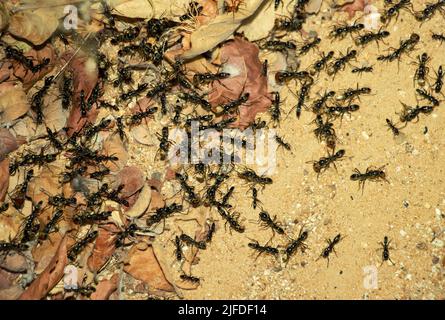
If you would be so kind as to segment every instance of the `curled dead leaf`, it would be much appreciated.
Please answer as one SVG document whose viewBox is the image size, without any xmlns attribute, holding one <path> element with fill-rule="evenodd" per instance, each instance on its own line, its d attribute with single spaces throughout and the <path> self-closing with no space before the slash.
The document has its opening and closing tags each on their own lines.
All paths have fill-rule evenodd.
<svg viewBox="0 0 445 320">
<path fill-rule="evenodd" d="M 32 253 L 33 258 L 36 263 L 35 272 L 38 274 L 43 272 L 47 267 L 51 261 L 53 257 L 53 253 L 57 250 L 62 240 L 62 235 L 58 232 L 54 232 L 49 235 L 48 241 L 43 241 L 40 245 L 33 248 Z"/>
<path fill-rule="evenodd" d="M 11 134 L 9 130 L 4 128 L 0 128 L 0 161 L 4 159 L 6 155 L 15 150 L 18 148 L 18 144 L 16 138 Z"/>
<path fill-rule="evenodd" d="M 3 31 L 8 25 L 10 20 L 10 16 L 5 3 L 0 3 L 0 31 Z"/>
<path fill-rule="evenodd" d="M 125 212 L 125 215 L 132 218 L 138 218 L 142 216 L 147 210 L 150 204 L 152 191 L 151 191 L 150 187 L 146 186 L 144 186 L 141 191 L 137 199 L 137 200 L 131 208 Z"/>
<path fill-rule="evenodd" d="M 112 293 L 116 291 L 118 287 L 119 280 L 119 276 L 120 275 L 116 274 L 111 277 L 111 279 L 107 280 L 100 281 L 98 285 L 96 287 L 96 291 L 91 295 L 91 299 L 94 300 L 108 300 Z"/>
<path fill-rule="evenodd" d="M 224 65 L 224 71 L 230 73 L 232 76 L 212 84 L 212 89 L 209 95 L 209 102 L 215 107 L 229 102 L 227 101 L 238 99 L 244 93 L 249 93 L 249 99 L 245 104 L 239 107 L 239 119 L 231 126 L 238 128 L 243 129 L 253 122 L 257 113 L 267 111 L 271 103 L 271 96 L 268 89 L 267 77 L 262 76 L 262 64 L 258 57 L 259 53 L 259 47 L 243 38 L 237 37 L 232 41 L 228 41 L 221 49 L 221 60 L 226 61 Z"/>
<path fill-rule="evenodd" d="M 116 235 L 119 230 L 114 224 L 107 224 L 107 225 L 98 229 L 98 236 L 95 242 L 94 247 L 91 254 L 88 259 L 87 263 L 90 270 L 94 273 L 98 272 L 106 263 L 110 258 L 114 252 L 116 248 L 115 243 Z"/>
<path fill-rule="evenodd" d="M 14 273 L 21 273 L 26 272 L 26 271 L 28 267 L 27 258 L 22 254 L 20 254 L 16 252 L 9 252 L 0 262 L 0 268 L 8 271 Z"/>
<path fill-rule="evenodd" d="M 62 278 L 64 274 L 64 270 L 67 264 L 67 239 L 66 235 L 62 240 L 53 258 L 50 263 L 47 267 L 30 285 L 24 292 L 20 295 L 19 300 L 39 300 L 45 297 L 52 289 Z"/>
<path fill-rule="evenodd" d="M 120 194 L 125 198 L 127 198 L 133 195 L 138 191 L 141 190 L 144 185 L 145 181 L 144 172 L 143 174 L 142 170 L 135 166 L 131 166 L 125 167 L 116 175 L 116 185 L 124 185 L 123 189 L 122 189 Z"/>
<path fill-rule="evenodd" d="M 104 142 L 103 147 L 102 154 L 110 156 L 115 156 L 119 159 L 116 161 L 109 161 L 104 163 L 105 166 L 109 168 L 111 172 L 115 172 L 121 170 L 126 164 L 129 158 L 129 155 L 126 149 L 124 144 L 118 135 L 110 135 Z"/>
<path fill-rule="evenodd" d="M 20 11 L 14 14 L 11 18 L 8 31 L 15 36 L 29 41 L 35 45 L 40 45 L 50 38 L 51 36 L 57 28 L 59 23 L 58 19 L 54 12 L 51 8 L 42 8 L 32 11 Z"/>
<path fill-rule="evenodd" d="M 215 18 L 207 24 L 199 26 L 196 30 L 191 33 L 190 40 L 190 46 L 191 48 L 181 55 L 181 58 L 185 60 L 191 59 L 216 47 L 217 45 L 226 40 L 239 28 L 243 21 L 249 19 L 258 9 L 265 0 L 252 0 L 245 3 L 245 7 L 234 14 L 230 13 L 216 16 Z"/>
<path fill-rule="evenodd" d="M 98 70 L 96 60 L 83 51 L 76 52 L 72 51 L 68 51 L 63 54 L 60 60 L 64 64 L 68 63 L 67 70 L 73 74 L 73 106 L 66 125 L 68 128 L 68 135 L 70 136 L 75 132 L 84 127 L 87 122 L 94 123 L 99 112 L 95 103 L 92 107 L 88 112 L 86 117 L 82 117 L 80 108 L 81 102 L 81 93 L 83 90 L 85 99 L 89 98 L 94 88 L 98 82 Z"/>
<path fill-rule="evenodd" d="M 0 202 L 4 202 L 9 186 L 9 159 L 4 159 L 4 160 L 0 162 Z"/>
<path fill-rule="evenodd" d="M 133 246 L 129 253 L 129 258 L 128 263 L 123 270 L 135 278 L 143 281 L 151 287 L 155 289 L 172 292 L 174 289 L 173 285 L 167 280 L 163 271 L 154 253 L 152 246 L 148 246 L 145 250 L 141 250 L 136 247 L 138 246 Z"/>
<path fill-rule="evenodd" d="M 0 84 L 0 123 L 9 123 L 17 119 L 27 113 L 30 109 L 30 105 L 27 100 L 27 97 L 25 93 L 21 83 L 7 82 Z"/>
</svg>

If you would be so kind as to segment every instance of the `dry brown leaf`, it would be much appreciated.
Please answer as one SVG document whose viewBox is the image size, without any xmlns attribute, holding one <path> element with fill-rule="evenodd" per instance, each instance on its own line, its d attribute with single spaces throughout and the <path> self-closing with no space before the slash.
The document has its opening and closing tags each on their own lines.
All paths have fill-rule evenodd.
<svg viewBox="0 0 445 320">
<path fill-rule="evenodd" d="M 62 278 L 64 274 L 64 270 L 67 264 L 67 235 L 62 240 L 52 260 L 45 270 L 36 278 L 24 292 L 20 295 L 19 300 L 39 300 L 45 297 L 52 289 Z"/>
<path fill-rule="evenodd" d="M 316 13 L 320 10 L 322 3 L 323 0 L 311 0 L 305 7 L 305 12 L 310 13 Z"/>
<path fill-rule="evenodd" d="M 28 195 L 36 202 L 41 201 L 41 200 L 45 203 L 47 203 L 49 195 L 53 196 L 59 194 L 61 191 L 59 187 L 59 180 L 58 174 L 60 174 L 60 168 L 55 166 L 47 166 L 42 169 L 41 173 L 32 180 L 29 184 L 28 191 Z"/>
<path fill-rule="evenodd" d="M 260 6 L 265 0 L 252 0 L 245 3 L 245 7 L 234 14 L 230 13 L 218 16 L 207 24 L 199 26 L 196 30 L 191 33 L 190 44 L 191 48 L 181 55 L 181 58 L 187 60 L 195 57 L 216 47 L 217 45 L 226 40 L 240 27 L 244 20 L 246 20 L 256 13 L 256 12 Z"/>
<path fill-rule="evenodd" d="M 51 8 L 42 8 L 32 11 L 20 11 L 14 14 L 11 18 L 8 31 L 15 36 L 29 41 L 35 45 L 40 45 L 50 38 L 57 28 L 59 23 L 57 16 Z"/>
<path fill-rule="evenodd" d="M 23 87 L 21 83 L 6 82 L 1 84 L 0 85 L 0 123 L 9 123 L 17 119 L 27 113 L 30 109 L 30 105 L 27 100 L 27 97 L 24 91 Z"/>
<path fill-rule="evenodd" d="M 369 4 L 372 2 L 369 0 L 356 0 L 351 3 L 347 4 L 346 4 L 341 7 L 341 11 L 344 11 L 348 13 L 349 17 L 350 18 L 354 17 L 356 12 L 362 12 L 367 4 Z"/>
<path fill-rule="evenodd" d="M 14 273 L 22 273 L 27 271 L 28 265 L 27 258 L 22 254 L 20 254 L 16 252 L 10 252 L 10 253 L 0 260 L 0 268 L 8 271 Z"/>
<path fill-rule="evenodd" d="M 109 223 L 105 226 L 98 228 L 98 236 L 95 242 L 94 247 L 91 254 L 88 259 L 87 264 L 91 272 L 95 273 L 99 271 L 106 263 L 110 258 L 114 252 L 116 248 L 115 243 L 116 235 L 119 230 L 114 224 Z"/>
<path fill-rule="evenodd" d="M 97 64 L 94 58 L 91 57 L 82 51 L 76 53 L 72 51 L 68 51 L 63 54 L 61 58 L 62 63 L 69 63 L 67 68 L 73 75 L 73 106 L 66 125 L 68 128 L 68 135 L 71 135 L 84 127 L 87 122 L 91 123 L 95 123 L 98 113 L 97 107 L 94 103 L 92 107 L 87 113 L 86 117 L 81 117 L 80 102 L 80 95 L 82 90 L 84 91 L 85 99 L 88 99 L 92 92 L 98 81 L 98 71 Z"/>
<path fill-rule="evenodd" d="M 58 232 L 54 232 L 49 235 L 48 241 L 43 241 L 40 245 L 33 248 L 32 253 L 33 258 L 36 263 L 35 272 L 38 274 L 44 271 L 52 260 L 54 252 L 56 251 L 62 240 L 62 235 Z"/>
<path fill-rule="evenodd" d="M 0 31 L 3 31 L 8 25 L 10 20 L 10 16 L 5 3 L 0 3 Z"/>
<path fill-rule="evenodd" d="M 22 293 L 23 293 L 23 289 L 22 287 L 18 285 L 15 285 L 11 287 L 3 290 L 0 290 L 0 300 L 17 300 Z"/>
<path fill-rule="evenodd" d="M 9 171 L 9 159 L 4 159 L 4 160 L 0 162 L 0 202 L 4 202 L 9 186 L 9 176 L 10 178 Z"/>
<path fill-rule="evenodd" d="M 144 173 L 138 167 L 134 166 L 130 166 L 128 167 L 124 167 L 116 176 L 116 185 L 124 185 L 123 189 L 122 189 L 120 194 L 125 198 L 129 197 L 134 194 L 138 191 L 141 190 L 144 185 L 145 181 Z"/>
<path fill-rule="evenodd" d="M 0 128 L 0 161 L 4 159 L 6 155 L 15 150 L 18 148 L 18 144 L 16 138 L 10 133 L 8 129 L 2 128 Z"/>
<path fill-rule="evenodd" d="M 138 196 L 137 200 L 131 208 L 125 212 L 125 215 L 132 218 L 138 218 L 144 214 L 147 210 L 150 204 L 152 191 L 151 191 L 150 187 L 146 186 L 144 186 L 140 192 L 139 196 Z"/>
<path fill-rule="evenodd" d="M 118 135 L 110 135 L 104 142 L 103 147 L 102 154 L 110 156 L 115 156 L 119 159 L 117 161 L 113 161 L 105 162 L 104 165 L 109 168 L 111 172 L 115 172 L 121 170 L 126 164 L 129 158 L 129 156 L 124 144 Z"/>
<path fill-rule="evenodd" d="M 209 102 L 215 107 L 219 105 L 225 104 L 232 100 L 238 99 L 244 93 L 249 93 L 249 99 L 245 104 L 239 107 L 239 119 L 231 126 L 238 128 L 243 129 L 253 122 L 257 113 L 267 111 L 271 103 L 271 96 L 268 89 L 267 77 L 262 76 L 262 64 L 258 57 L 259 53 L 259 47 L 243 38 L 237 37 L 232 41 L 228 41 L 221 49 L 221 60 L 225 61 L 224 68 L 230 73 L 235 73 L 238 75 L 213 83 L 211 92 L 209 95 Z"/>
<path fill-rule="evenodd" d="M 251 18 L 247 19 L 241 26 L 238 31 L 239 33 L 243 33 L 245 37 L 252 41 L 256 41 L 268 37 L 269 33 L 273 29 L 275 22 L 275 10 L 273 5 L 270 5 L 270 2 L 266 1 L 260 7 Z"/>
<path fill-rule="evenodd" d="M 119 276 L 120 275 L 116 274 L 111 277 L 111 279 L 107 280 L 100 281 L 98 285 L 96 286 L 96 290 L 91 296 L 91 300 L 108 300 L 111 294 L 117 290 L 119 281 Z"/>
<path fill-rule="evenodd" d="M 113 14 L 129 18 L 134 18 L 149 19 L 153 17 L 154 13 L 154 9 L 152 5 L 153 0 L 151 0 L 152 2 L 145 0 L 110 0 L 106 2 L 108 2 L 110 6 L 113 10 Z"/>
<path fill-rule="evenodd" d="M 141 250 L 136 247 L 138 246 L 133 246 L 129 253 L 129 258 L 128 263 L 123 270 L 135 278 L 143 281 L 151 287 L 155 289 L 172 292 L 174 289 L 173 285 L 166 279 L 163 271 L 154 253 L 152 246 L 148 246 L 145 250 Z"/>
</svg>

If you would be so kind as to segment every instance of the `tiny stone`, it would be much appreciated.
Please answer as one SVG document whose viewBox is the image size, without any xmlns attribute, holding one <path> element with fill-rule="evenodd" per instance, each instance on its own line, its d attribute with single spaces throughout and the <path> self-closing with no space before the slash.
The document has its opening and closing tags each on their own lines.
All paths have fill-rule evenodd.
<svg viewBox="0 0 445 320">
<path fill-rule="evenodd" d="M 364 131 L 361 133 L 364 139 L 367 140 L 369 139 L 369 135 Z"/>
<path fill-rule="evenodd" d="M 425 242 L 419 242 L 421 243 L 417 243 L 416 248 L 420 250 L 427 250 L 427 246 Z"/>
<path fill-rule="evenodd" d="M 435 239 L 432 243 L 433 246 L 440 248 L 444 247 L 444 241 L 439 239 Z"/>
<path fill-rule="evenodd" d="M 436 264 L 440 261 L 439 257 L 435 256 L 433 256 L 432 261 L 433 264 Z"/>
<path fill-rule="evenodd" d="M 431 207 L 432 206 L 428 203 L 425 203 L 424 206 L 426 209 L 430 209 Z"/>
<path fill-rule="evenodd" d="M 404 232 L 403 228 L 401 231 L 400 229 L 400 235 L 403 237 L 405 237 L 407 234 L 405 230 Z"/>
<path fill-rule="evenodd" d="M 406 208 L 410 207 L 409 206 L 409 202 L 406 200 L 403 201 L 403 206 Z"/>
</svg>

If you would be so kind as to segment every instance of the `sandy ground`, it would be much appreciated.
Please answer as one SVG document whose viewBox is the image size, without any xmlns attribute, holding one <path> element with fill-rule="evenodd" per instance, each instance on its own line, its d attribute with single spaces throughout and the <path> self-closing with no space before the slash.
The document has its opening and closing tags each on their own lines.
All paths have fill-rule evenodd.
<svg viewBox="0 0 445 320">
<path fill-rule="evenodd" d="M 318 143 L 313 134 L 313 114 L 304 111 L 299 121 L 293 112 L 276 130 L 292 145 L 292 153 L 280 148 L 278 152 L 278 168 L 273 177 L 274 183 L 266 187 L 260 195 L 263 206 L 282 223 L 291 236 L 297 237 L 302 225 L 310 232 L 307 240 L 308 250 L 303 254 L 298 251 L 284 267 L 272 257 L 263 255 L 257 258 L 247 246 L 252 238 L 263 244 L 272 236 L 271 230 L 262 230 L 257 222 L 259 210 L 252 210 L 248 186 L 236 184 L 234 203 L 247 229 L 243 235 L 226 230 L 216 211 L 211 214 L 217 221 L 217 231 L 212 245 L 199 253 L 199 263 L 193 266 L 193 274 L 202 279 L 198 290 L 183 291 L 185 299 L 444 299 L 444 276 L 445 258 L 443 233 L 432 242 L 434 233 L 438 234 L 444 229 L 445 195 L 443 190 L 444 170 L 444 129 L 445 114 L 440 106 L 430 116 L 421 116 L 418 123 L 409 124 L 396 139 L 385 125 L 385 118 L 396 120 L 402 107 L 399 100 L 415 106 L 415 92 L 413 81 L 416 55 L 426 52 L 431 56 L 429 77 L 434 77 L 433 69 L 445 64 L 444 46 L 431 41 L 431 31 L 440 32 L 443 17 L 436 15 L 431 21 L 419 25 L 410 14 L 403 12 L 397 22 L 393 21 L 387 29 L 392 34 L 386 41 L 390 47 L 398 47 L 401 38 L 406 39 L 413 32 L 418 32 L 422 40 L 410 57 L 404 56 L 400 62 L 382 63 L 375 59 L 388 47 L 382 43 L 360 48 L 356 67 L 367 63 L 374 66 L 374 73 L 359 75 L 351 73 L 351 66 L 336 76 L 334 81 L 323 72 L 316 82 L 311 97 L 318 91 L 331 90 L 339 91 L 356 85 L 372 87 L 372 95 L 361 97 L 360 110 L 335 126 L 339 141 L 338 147 L 346 150 L 346 158 L 337 165 L 338 171 L 332 168 L 317 178 L 309 161 L 325 156 L 326 148 Z M 353 44 L 350 38 L 332 43 L 326 36 L 333 21 L 311 18 L 304 30 L 315 30 L 323 40 L 320 45 L 320 51 L 346 52 Z M 348 179 L 355 167 L 364 172 L 368 166 L 385 166 L 389 183 L 367 182 L 362 195 L 357 183 Z M 326 259 L 318 259 L 327 239 L 332 239 L 339 233 L 344 237 L 336 248 L 337 256 L 332 254 L 328 268 Z M 381 242 L 385 236 L 392 240 L 390 253 L 395 265 L 381 262 Z M 367 279 L 365 269 L 374 267 L 377 272 L 378 288 L 366 289 L 364 283 Z M 287 99 L 282 109 L 288 110 L 295 104 L 295 100 L 284 87 L 281 92 Z M 302 68 L 314 62 L 318 56 L 311 52 L 302 59 Z M 289 240 L 276 234 L 269 245 L 285 245 Z M 348 17 L 343 13 L 335 13 L 331 19 L 339 23 Z M 166 250 L 174 250 L 172 243 L 168 243 Z M 419 8 L 421 1 L 414 1 L 415 8 Z"/>
</svg>

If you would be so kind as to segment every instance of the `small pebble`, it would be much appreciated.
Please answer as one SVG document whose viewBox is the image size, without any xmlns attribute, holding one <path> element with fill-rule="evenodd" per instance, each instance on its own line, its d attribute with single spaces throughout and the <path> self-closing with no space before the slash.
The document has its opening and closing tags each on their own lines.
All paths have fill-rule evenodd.
<svg viewBox="0 0 445 320">
<path fill-rule="evenodd" d="M 440 248 L 444 247 L 444 241 L 439 239 L 435 239 L 432 243 L 433 246 Z"/>
<path fill-rule="evenodd" d="M 409 206 L 409 202 L 406 200 L 403 201 L 403 206 L 406 208 L 410 207 Z"/>
<path fill-rule="evenodd" d="M 421 243 L 417 243 L 416 248 L 420 250 L 427 250 L 427 246 L 425 242 L 419 242 Z"/>
<path fill-rule="evenodd" d="M 407 232 L 402 229 L 401 231 L 400 229 L 400 234 L 403 238 L 404 237 L 407 235 Z"/>
<path fill-rule="evenodd" d="M 364 139 L 367 140 L 369 139 L 369 135 L 364 131 L 361 133 Z"/>
<path fill-rule="evenodd" d="M 433 256 L 432 261 L 433 264 L 437 264 L 440 260 L 437 256 Z"/>
</svg>

